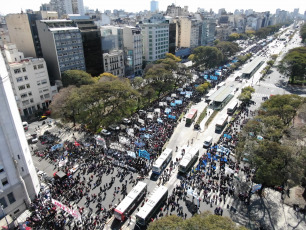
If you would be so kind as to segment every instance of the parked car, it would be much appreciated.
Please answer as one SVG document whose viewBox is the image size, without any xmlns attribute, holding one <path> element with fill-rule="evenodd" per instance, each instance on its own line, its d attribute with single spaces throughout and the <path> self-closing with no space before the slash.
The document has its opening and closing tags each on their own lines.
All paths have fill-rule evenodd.
<svg viewBox="0 0 306 230">
<path fill-rule="evenodd" d="M 111 132 L 105 129 L 102 129 L 101 132 L 101 134 L 107 136 L 111 135 Z"/>
<path fill-rule="evenodd" d="M 31 141 L 33 144 L 38 142 L 38 138 L 36 137 L 37 138 L 33 138 Z"/>
<path fill-rule="evenodd" d="M 120 129 L 121 128 L 117 125 L 113 124 L 109 126 L 109 130 L 110 129 L 114 131 L 119 131 Z"/>
<path fill-rule="evenodd" d="M 122 121 L 123 124 L 130 124 L 131 122 L 129 119 L 125 118 L 123 118 Z"/>
</svg>

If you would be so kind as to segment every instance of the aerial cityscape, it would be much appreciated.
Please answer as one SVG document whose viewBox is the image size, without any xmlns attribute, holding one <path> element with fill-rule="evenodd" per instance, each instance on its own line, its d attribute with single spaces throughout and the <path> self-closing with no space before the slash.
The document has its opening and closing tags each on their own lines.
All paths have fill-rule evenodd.
<svg viewBox="0 0 306 230">
<path fill-rule="evenodd" d="M 0 229 L 66 230 L 100 229 L 111 230 L 246 230 L 306 230 L 306 52 L 306 5 L 301 1 L 242 1 L 208 0 L 204 2 L 175 0 L 96 1 L 92 0 L 14 0 L 4 3 L 0 11 L 0 186 Z"/>
</svg>

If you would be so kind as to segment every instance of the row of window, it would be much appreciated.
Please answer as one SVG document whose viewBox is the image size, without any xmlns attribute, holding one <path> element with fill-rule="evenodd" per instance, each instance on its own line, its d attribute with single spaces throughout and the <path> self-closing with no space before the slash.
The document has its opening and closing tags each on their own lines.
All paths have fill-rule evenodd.
<svg viewBox="0 0 306 230">
<path fill-rule="evenodd" d="M 13 204 L 16 200 L 12 191 L 11 193 L 7 194 L 7 197 L 10 204 Z M 6 208 L 8 205 L 6 201 L 5 197 L 1 197 L 3 198 L 0 198 L 0 206 L 1 204 L 3 208 Z"/>
<path fill-rule="evenodd" d="M 63 68 L 71 66 L 77 65 L 77 63 L 75 62 L 67 62 L 69 63 L 64 63 L 60 64 L 61 71 L 65 71 L 61 68 Z M 78 67 L 74 67 L 76 68 L 80 67 L 81 69 L 85 68 L 84 64 L 80 65 L 76 66 Z M 80 64 L 84 62 L 79 62 Z"/>
<path fill-rule="evenodd" d="M 16 80 L 18 82 L 22 82 L 24 80 L 28 80 L 28 76 L 23 76 L 25 77 L 17 77 Z"/>
<path fill-rule="evenodd" d="M 49 94 L 40 95 L 40 99 L 42 100 L 50 98 L 50 94 L 48 93 Z"/>
<path fill-rule="evenodd" d="M 34 103 L 34 99 L 32 97 L 31 99 L 22 101 L 22 105 L 25 106 L 31 104 L 29 103 Z"/>
<path fill-rule="evenodd" d="M 69 34 L 64 34 L 60 35 L 56 34 L 54 36 L 55 40 L 67 39 L 76 38 L 80 38 L 81 36 L 80 34 L 76 33 L 73 33 Z"/>
<path fill-rule="evenodd" d="M 75 49 L 82 48 L 82 46 L 80 45 L 76 46 L 75 44 L 75 46 L 61 47 L 57 48 L 57 52 L 66 51 Z"/>
<path fill-rule="evenodd" d="M 34 70 L 41 69 L 45 68 L 44 67 L 44 65 L 42 64 L 37 64 L 39 65 L 35 65 L 33 66 Z"/>
<path fill-rule="evenodd" d="M 18 87 L 19 91 L 23 90 L 27 88 L 30 88 L 30 84 L 25 84 L 27 85 L 22 85 Z"/>
<path fill-rule="evenodd" d="M 32 92 L 27 92 L 29 93 L 24 93 L 20 95 L 21 98 L 25 98 L 29 96 L 32 96 Z"/>
<path fill-rule="evenodd" d="M 19 69 L 14 69 L 14 73 L 17 74 L 17 73 L 21 73 L 21 71 L 24 72 L 26 72 L 26 68 L 24 67 L 20 68 L 22 69 L 18 68 Z"/>
<path fill-rule="evenodd" d="M 56 42 L 57 47 L 58 46 L 64 45 L 68 45 L 80 43 L 82 42 L 79 40 L 71 40 L 73 41 L 70 40 L 66 41 Z"/>
<path fill-rule="evenodd" d="M 38 81 L 37 82 L 38 87 L 40 85 L 47 84 L 47 79 L 43 79 Z"/>
</svg>

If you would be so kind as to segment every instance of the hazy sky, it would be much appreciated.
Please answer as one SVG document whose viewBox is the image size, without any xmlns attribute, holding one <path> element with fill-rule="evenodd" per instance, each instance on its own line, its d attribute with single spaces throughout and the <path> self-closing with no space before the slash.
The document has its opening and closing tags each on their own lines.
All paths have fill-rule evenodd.
<svg viewBox="0 0 306 230">
<path fill-rule="evenodd" d="M 256 11 L 271 11 L 271 13 L 275 13 L 275 9 L 278 8 L 292 12 L 294 8 L 298 8 L 301 10 L 299 12 L 303 14 L 306 9 L 306 0 L 201 0 L 159 0 L 159 10 L 165 11 L 167 6 L 173 3 L 179 6 L 183 7 L 184 5 L 188 5 L 190 11 L 195 12 L 198 7 L 208 10 L 211 8 L 216 12 L 220 8 L 224 8 L 229 11 L 233 11 L 236 9 L 252 9 Z M 85 6 L 87 6 L 92 9 L 98 9 L 103 11 L 107 9 L 111 10 L 116 9 L 123 9 L 129 12 L 135 12 L 150 9 L 150 0 L 83 0 Z M 49 0 L 1 0 L 1 4 L 0 13 L 3 14 L 14 13 L 18 13 L 22 10 L 28 9 L 39 10 L 39 6 L 43 3 L 49 2 Z"/>
</svg>

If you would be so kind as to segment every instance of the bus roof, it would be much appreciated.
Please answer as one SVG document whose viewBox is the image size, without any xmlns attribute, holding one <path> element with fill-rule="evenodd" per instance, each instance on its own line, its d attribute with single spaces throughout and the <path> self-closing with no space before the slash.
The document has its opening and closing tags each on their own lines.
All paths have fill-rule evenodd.
<svg viewBox="0 0 306 230">
<path fill-rule="evenodd" d="M 238 105 L 238 100 L 233 100 L 235 101 L 232 101 L 229 105 L 228 109 L 232 109 Z"/>
<path fill-rule="evenodd" d="M 227 119 L 228 119 L 228 115 L 222 115 L 222 117 L 217 121 L 216 125 L 218 125 L 222 126 Z"/>
<path fill-rule="evenodd" d="M 198 148 L 191 148 L 184 156 L 180 163 L 180 166 L 186 167 L 190 161 L 191 160 L 192 160 L 195 155 L 196 155 L 199 150 Z"/>
<path fill-rule="evenodd" d="M 159 167 L 158 168 L 163 164 L 164 160 L 168 158 L 168 156 L 172 153 L 172 149 L 168 148 L 166 148 L 161 154 L 158 159 L 154 162 L 153 166 L 155 167 Z"/>
<path fill-rule="evenodd" d="M 144 205 L 137 214 L 136 216 L 137 216 L 143 219 L 146 219 L 147 216 L 160 200 L 167 192 L 168 191 L 167 187 L 163 186 L 161 186 L 157 188 Z"/>
<path fill-rule="evenodd" d="M 135 185 L 129 193 L 115 209 L 121 213 L 123 213 L 131 204 L 139 194 L 147 185 L 147 184 L 141 181 L 139 181 L 136 186 Z"/>
</svg>

